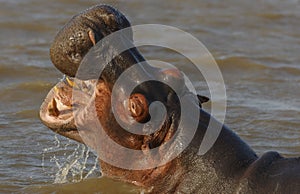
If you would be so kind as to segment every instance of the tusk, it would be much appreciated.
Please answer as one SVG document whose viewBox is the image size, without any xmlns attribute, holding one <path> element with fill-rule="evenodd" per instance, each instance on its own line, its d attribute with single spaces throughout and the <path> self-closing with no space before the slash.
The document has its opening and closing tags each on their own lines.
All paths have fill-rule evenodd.
<svg viewBox="0 0 300 194">
<path fill-rule="evenodd" d="M 96 46 L 96 41 L 94 32 L 93 32 L 91 29 L 88 33 L 90 39 L 94 46 L 95 44 Z"/>
</svg>

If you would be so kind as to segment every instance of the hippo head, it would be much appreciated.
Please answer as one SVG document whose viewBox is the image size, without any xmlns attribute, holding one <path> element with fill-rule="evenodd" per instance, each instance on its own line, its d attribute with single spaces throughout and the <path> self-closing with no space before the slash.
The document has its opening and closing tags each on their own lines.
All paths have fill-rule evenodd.
<svg viewBox="0 0 300 194">
<path fill-rule="evenodd" d="M 120 153 L 106 142 L 107 137 L 123 147 L 146 152 L 152 148 L 158 147 L 168 141 L 177 130 L 180 108 L 179 103 L 180 97 L 191 94 L 185 84 L 183 74 L 176 69 L 169 68 L 163 69 L 153 67 L 146 63 L 143 57 L 136 48 L 131 48 L 112 59 L 105 68 L 100 76 L 95 74 L 92 68 L 85 71 L 84 76 L 74 78 L 82 60 L 89 50 L 100 40 L 111 33 L 130 26 L 128 20 L 118 11 L 110 6 L 98 5 L 87 10 L 72 18 L 57 35 L 51 47 L 50 53 L 53 64 L 66 76 L 50 90 L 40 109 L 40 117 L 43 123 L 55 132 L 79 142 L 84 143 L 96 150 L 100 148 L 105 156 L 114 160 L 125 161 L 128 155 Z M 139 83 L 139 79 L 147 77 L 151 80 L 166 80 L 172 83 L 176 90 L 158 81 L 152 81 L 142 82 L 131 91 L 128 98 L 124 99 L 125 93 L 120 85 L 116 100 L 112 102 L 113 85 L 121 74 L 127 69 L 140 62 L 132 76 L 125 80 L 129 82 Z M 145 134 L 131 133 L 131 129 L 137 124 L 146 124 L 152 119 L 151 108 L 151 102 L 160 101 L 166 109 L 162 122 L 154 129 L 143 127 Z M 146 175 L 132 175 L 133 171 L 127 171 L 109 164 L 100 158 L 101 166 L 104 174 L 120 177 L 127 180 L 134 181 L 141 179 Z M 206 97 L 199 95 L 195 106 L 201 107 L 201 103 L 208 101 Z M 100 50 L 99 55 L 105 56 L 110 54 Z M 126 42 L 132 40 L 131 34 L 127 34 Z M 99 132 L 98 123 L 102 124 Z M 125 124 L 127 129 L 123 128 Z"/>
</svg>

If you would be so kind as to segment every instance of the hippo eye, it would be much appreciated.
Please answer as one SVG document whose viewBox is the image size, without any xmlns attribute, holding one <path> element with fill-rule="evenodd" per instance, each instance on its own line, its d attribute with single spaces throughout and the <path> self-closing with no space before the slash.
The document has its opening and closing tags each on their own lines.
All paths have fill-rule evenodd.
<svg viewBox="0 0 300 194">
<path fill-rule="evenodd" d="M 144 102 L 141 101 L 143 100 L 136 97 L 135 97 L 131 99 L 130 102 L 130 110 L 133 117 L 139 117 L 144 113 L 146 105 L 145 106 Z"/>
<path fill-rule="evenodd" d="M 131 116 L 135 118 L 135 120 L 139 122 L 143 122 L 148 119 L 149 115 L 148 108 L 148 103 L 144 95 L 136 93 L 138 94 L 132 94 L 129 100 L 129 111 L 131 112 Z"/>
<path fill-rule="evenodd" d="M 131 104 L 131 108 L 134 112 L 135 110 L 135 103 L 132 102 Z"/>
</svg>

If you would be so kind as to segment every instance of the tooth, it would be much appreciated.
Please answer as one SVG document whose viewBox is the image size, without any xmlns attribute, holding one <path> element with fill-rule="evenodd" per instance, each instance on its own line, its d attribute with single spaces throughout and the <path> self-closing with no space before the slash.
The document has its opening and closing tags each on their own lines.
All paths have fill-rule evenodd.
<svg viewBox="0 0 300 194">
<path fill-rule="evenodd" d="M 54 85 L 54 91 L 57 95 L 59 91 L 59 90 L 56 85 L 55 87 Z"/>
<path fill-rule="evenodd" d="M 55 117 L 59 116 L 59 110 L 57 108 L 57 104 L 55 98 L 54 100 L 54 97 L 48 105 L 48 111 L 50 116 L 57 116 Z"/>
<path fill-rule="evenodd" d="M 95 44 L 96 46 L 96 41 L 94 32 L 93 32 L 91 29 L 88 33 L 90 39 L 94 46 Z"/>
<path fill-rule="evenodd" d="M 69 78 L 70 77 L 66 77 L 66 80 L 69 85 L 70 86 L 74 88 L 75 89 L 80 90 L 80 85 L 79 85 L 74 81 Z"/>
<path fill-rule="evenodd" d="M 66 79 L 69 85 L 73 87 L 76 85 L 74 81 L 70 80 L 67 76 Z"/>
</svg>

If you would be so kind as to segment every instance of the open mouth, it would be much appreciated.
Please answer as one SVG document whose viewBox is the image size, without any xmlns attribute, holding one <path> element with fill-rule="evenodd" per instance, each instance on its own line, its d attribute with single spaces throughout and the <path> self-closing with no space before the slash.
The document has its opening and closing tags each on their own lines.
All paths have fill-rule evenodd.
<svg viewBox="0 0 300 194">
<path fill-rule="evenodd" d="M 112 97 L 103 93 L 109 90 L 105 83 L 101 80 L 88 80 L 84 81 L 66 76 L 64 76 L 49 92 L 41 106 L 40 111 L 40 117 L 43 123 L 52 130 L 57 133 L 64 136 L 83 143 L 83 141 L 79 133 L 77 123 L 79 119 L 75 121 L 79 114 L 91 111 L 90 105 L 94 105 L 96 98 L 101 101 L 108 103 L 108 101 L 102 101 L 104 99 Z M 148 114 L 148 105 L 145 101 L 145 99 L 142 95 L 135 94 L 129 99 L 124 100 L 124 94 L 120 91 L 116 100 L 113 105 L 116 111 L 114 116 L 127 125 L 137 122 L 146 121 Z M 98 115 L 100 117 L 106 115 Z M 96 113 L 95 116 L 101 113 Z M 107 112 L 102 114 L 108 114 Z"/>
<path fill-rule="evenodd" d="M 41 106 L 40 113 L 40 118 L 44 124 L 56 133 L 84 144 L 84 141 L 80 135 L 77 124 L 78 124 L 76 119 L 80 113 L 84 113 L 90 111 L 90 107 L 94 102 L 96 98 L 110 98 L 111 96 L 107 95 L 103 96 L 102 90 L 108 90 L 102 80 L 89 80 L 83 81 L 75 78 L 65 77 L 53 87 L 48 94 Z M 144 95 L 137 93 L 131 95 L 129 99 L 124 100 L 124 97 L 120 91 L 116 100 L 113 106 L 117 108 L 114 116 L 119 118 L 122 122 L 127 124 L 128 127 L 137 122 L 144 123 L 149 120 L 148 103 Z M 158 142 L 162 142 L 161 131 L 158 129 L 159 134 L 153 134 L 153 138 Z M 105 115 L 94 115 L 96 119 L 102 116 L 106 118 Z M 110 114 L 108 112 L 101 114 Z M 107 129 L 112 131 L 115 129 Z M 166 131 L 162 133 L 165 135 Z M 82 119 L 84 123 L 84 118 Z"/>
<path fill-rule="evenodd" d="M 91 80 L 83 81 L 64 76 L 64 78 L 53 87 L 49 92 L 47 96 L 41 106 L 40 111 L 40 117 L 43 123 L 52 130 L 57 133 L 80 142 L 82 141 L 74 121 L 74 116 L 77 112 L 81 110 L 87 105 L 91 98 L 93 93 L 93 86 L 96 82 L 96 80 Z M 76 98 L 72 97 L 76 95 Z"/>
</svg>

